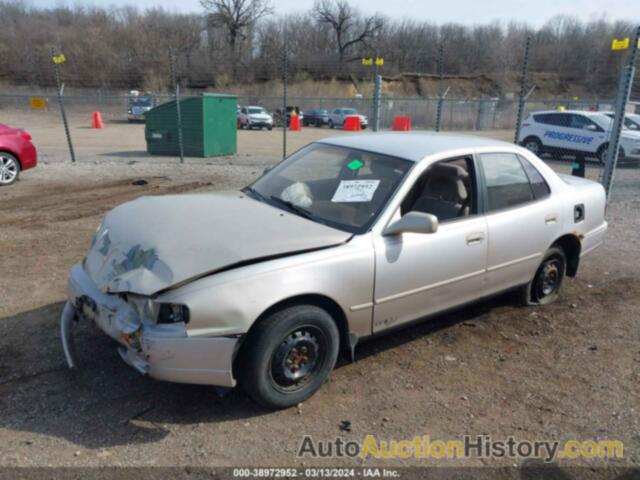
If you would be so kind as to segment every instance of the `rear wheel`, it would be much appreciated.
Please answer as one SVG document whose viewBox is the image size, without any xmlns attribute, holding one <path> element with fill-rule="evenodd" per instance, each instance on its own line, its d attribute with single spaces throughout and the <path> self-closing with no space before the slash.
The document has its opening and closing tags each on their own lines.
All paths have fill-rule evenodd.
<svg viewBox="0 0 640 480">
<path fill-rule="evenodd" d="M 319 389 L 333 368 L 337 359 L 339 344 L 339 333 L 333 318 L 323 309 L 310 305 L 301 305 L 287 308 L 271 315 L 263 320 L 251 330 L 242 351 L 239 375 L 242 387 L 255 401 L 268 408 L 286 408 L 297 404 L 307 399 Z"/>
<path fill-rule="evenodd" d="M 563 249 L 554 246 L 547 251 L 534 277 L 530 283 L 521 289 L 521 303 L 525 305 L 545 305 L 553 302 L 558 298 L 561 285 L 566 273 L 566 256 Z"/>
<path fill-rule="evenodd" d="M 543 150 L 541 141 L 536 137 L 528 137 L 522 142 L 522 146 L 533 153 L 538 156 L 542 153 Z"/>
<path fill-rule="evenodd" d="M 598 149 L 597 153 L 597 157 L 600 164 L 603 165 L 607 162 L 606 161 L 608 153 L 608 144 L 604 144 Z"/>
<path fill-rule="evenodd" d="M 4 152 L 0 152 L 0 186 L 9 185 L 13 183 L 18 179 L 20 171 L 20 166 L 19 162 L 16 157 L 8 153 Z"/>
</svg>

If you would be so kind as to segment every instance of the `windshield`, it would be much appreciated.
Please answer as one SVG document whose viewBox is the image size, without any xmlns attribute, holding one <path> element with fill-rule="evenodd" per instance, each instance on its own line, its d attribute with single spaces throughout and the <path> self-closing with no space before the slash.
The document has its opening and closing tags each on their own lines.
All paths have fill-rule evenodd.
<svg viewBox="0 0 640 480">
<path fill-rule="evenodd" d="M 153 103 L 153 101 L 151 97 L 138 97 L 130 100 L 132 101 L 130 101 L 131 106 L 140 107 L 151 107 Z"/>
<path fill-rule="evenodd" d="M 640 115 L 634 114 L 626 114 L 625 116 L 623 128 L 631 130 L 636 131 L 640 130 Z M 616 114 L 613 113 L 608 113 L 605 115 L 613 120 Z"/>
<path fill-rule="evenodd" d="M 359 113 L 354 109 L 343 109 L 343 114 L 348 115 L 356 115 Z"/>
<path fill-rule="evenodd" d="M 364 233 L 374 222 L 412 165 L 410 161 L 359 150 L 316 143 L 304 148 L 279 164 L 245 190 L 256 198 L 314 221 L 354 233 Z"/>
<path fill-rule="evenodd" d="M 636 114 L 627 114 L 625 117 L 625 127 L 631 130 L 637 131 L 640 130 L 640 115 Z"/>
<path fill-rule="evenodd" d="M 265 113 L 265 110 L 263 108 L 257 107 L 250 107 L 249 109 L 248 107 L 249 114 L 261 114 Z"/>
</svg>

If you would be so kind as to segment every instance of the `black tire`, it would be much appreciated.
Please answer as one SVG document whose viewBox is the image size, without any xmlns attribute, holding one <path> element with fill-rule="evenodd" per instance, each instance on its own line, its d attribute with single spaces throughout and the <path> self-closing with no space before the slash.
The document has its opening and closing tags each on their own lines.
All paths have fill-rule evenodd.
<svg viewBox="0 0 640 480">
<path fill-rule="evenodd" d="M 521 142 L 521 146 L 522 146 L 536 155 L 539 156 L 543 153 L 543 147 L 542 143 L 539 138 L 532 136 L 526 138 Z"/>
<path fill-rule="evenodd" d="M 328 125 L 330 129 L 334 129 L 335 127 L 335 126 L 332 120 L 329 120 L 329 121 Z"/>
<path fill-rule="evenodd" d="M 270 127 L 267 127 L 268 131 L 272 131 L 272 126 L 268 126 Z"/>
<path fill-rule="evenodd" d="M 566 255 L 563 249 L 553 245 L 546 253 L 531 282 L 520 289 L 520 304 L 525 305 L 545 305 L 554 302 L 559 296 L 559 292 L 564 278 L 566 274 L 566 266 L 567 264 Z"/>
<path fill-rule="evenodd" d="M 322 385 L 335 365 L 339 349 L 339 331 L 332 317 L 323 309 L 310 305 L 300 305 L 286 308 L 269 316 L 252 328 L 242 348 L 238 374 L 242 388 L 258 403 L 268 408 L 279 409 L 290 407 L 304 401 L 313 395 Z"/>
<path fill-rule="evenodd" d="M 21 168 L 19 160 L 13 155 L 7 152 L 0 151 L 0 187 L 10 185 L 17 181 L 20 174 Z"/>
<path fill-rule="evenodd" d="M 598 161 L 599 165 L 604 165 L 606 161 L 606 158 L 608 146 L 607 142 L 599 147 L 596 154 Z"/>
</svg>

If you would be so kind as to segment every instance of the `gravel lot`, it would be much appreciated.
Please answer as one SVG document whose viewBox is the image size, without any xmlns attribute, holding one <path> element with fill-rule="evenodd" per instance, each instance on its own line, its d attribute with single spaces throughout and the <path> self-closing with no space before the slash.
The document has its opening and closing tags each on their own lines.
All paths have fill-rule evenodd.
<svg viewBox="0 0 640 480">
<path fill-rule="evenodd" d="M 68 267 L 82 258 L 101 216 L 114 206 L 141 195 L 240 188 L 280 158 L 281 132 L 239 131 L 239 156 L 219 159 L 189 159 L 183 166 L 174 158 L 151 158 L 144 153 L 143 125 L 130 125 L 108 117 L 105 130 L 91 130 L 89 115 L 70 115 L 79 162 L 70 166 L 61 124 L 56 115 L 1 111 L 0 122 L 27 128 L 39 149 L 41 164 L 12 186 L 0 191 L 0 466 L 142 466 L 181 465 L 206 466 L 361 465 L 361 460 L 299 460 L 295 454 L 305 433 L 326 441 L 337 436 L 360 441 L 367 434 L 396 439 L 425 435 L 455 440 L 466 434 L 525 440 L 616 439 L 625 443 L 625 458 L 610 464 L 629 466 L 640 465 L 640 382 L 640 253 L 640 169 L 619 170 L 615 192 L 607 214 L 610 227 L 606 245 L 583 262 L 578 278 L 566 282 L 560 301 L 544 308 L 516 308 L 508 294 L 359 346 L 355 364 L 343 360 L 320 392 L 300 407 L 273 413 L 257 407 L 240 391 L 219 399 L 213 388 L 170 384 L 142 377 L 124 364 L 104 335 L 91 335 L 83 347 L 93 360 L 75 375 L 65 368 L 58 332 L 58 320 L 65 296 Z M 365 465 L 512 465 L 514 460 L 439 460 L 367 460 Z M 290 152 L 330 131 L 310 128 L 288 135 Z M 604 466 L 603 461 L 580 461 L 570 464 Z M 509 139 L 512 132 L 488 132 L 497 138 Z M 567 173 L 568 163 L 556 163 L 554 168 Z M 147 179 L 148 185 L 134 187 L 132 180 Z M 350 422 L 350 431 L 339 428 L 344 420 Z M 588 176 L 597 178 L 597 170 L 589 167 Z"/>
</svg>

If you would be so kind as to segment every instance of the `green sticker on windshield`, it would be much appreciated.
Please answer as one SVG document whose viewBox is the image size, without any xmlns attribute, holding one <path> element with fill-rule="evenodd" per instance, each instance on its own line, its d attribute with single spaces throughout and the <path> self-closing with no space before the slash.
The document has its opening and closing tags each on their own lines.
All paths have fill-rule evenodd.
<svg viewBox="0 0 640 480">
<path fill-rule="evenodd" d="M 355 171 L 361 168 L 364 164 L 364 163 L 359 160 L 356 159 L 347 164 L 347 167 L 352 170 Z"/>
</svg>

